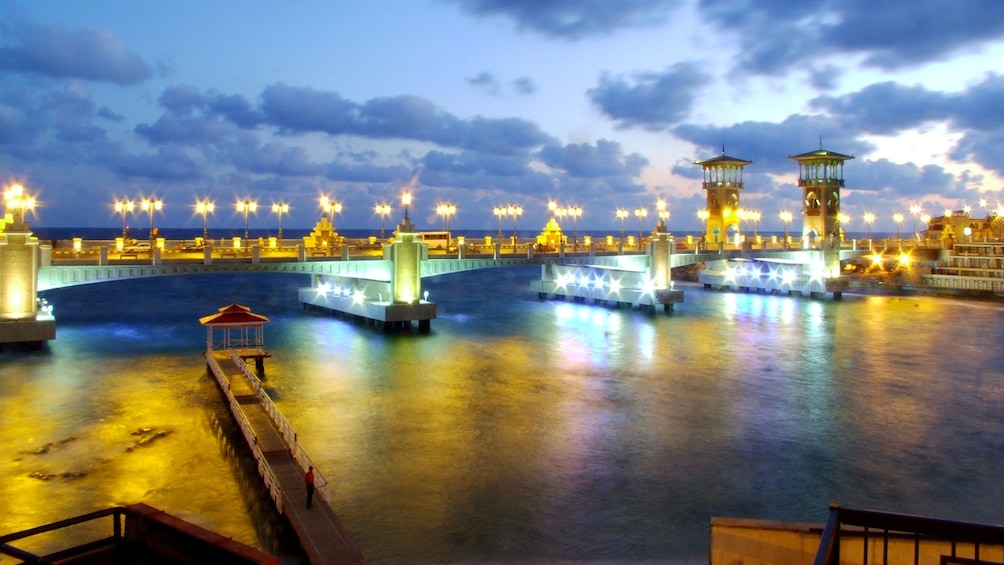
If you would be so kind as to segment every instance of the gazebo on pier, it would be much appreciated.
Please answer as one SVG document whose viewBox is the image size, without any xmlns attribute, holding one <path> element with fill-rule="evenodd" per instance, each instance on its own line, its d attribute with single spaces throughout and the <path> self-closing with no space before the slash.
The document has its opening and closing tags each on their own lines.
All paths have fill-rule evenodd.
<svg viewBox="0 0 1004 565">
<path fill-rule="evenodd" d="M 235 352 L 242 360 L 255 359 L 257 377 L 264 379 L 264 358 L 271 356 L 264 350 L 263 325 L 270 321 L 267 317 L 253 313 L 249 307 L 234 303 L 228 306 L 219 308 L 218 313 L 200 318 L 200 323 L 207 327 L 207 337 L 206 348 L 207 353 L 219 350 Z"/>
</svg>

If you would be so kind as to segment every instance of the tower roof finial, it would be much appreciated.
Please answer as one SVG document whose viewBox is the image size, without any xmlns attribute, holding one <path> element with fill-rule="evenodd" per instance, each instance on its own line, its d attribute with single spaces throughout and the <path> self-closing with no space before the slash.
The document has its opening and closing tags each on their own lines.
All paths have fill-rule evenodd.
<svg viewBox="0 0 1004 565">
<path fill-rule="evenodd" d="M 722 148 L 722 156 L 725 156 L 725 146 L 723 141 Z"/>
<path fill-rule="evenodd" d="M 819 149 L 822 150 L 823 150 L 823 139 L 822 135 L 820 135 L 819 142 Z"/>
</svg>

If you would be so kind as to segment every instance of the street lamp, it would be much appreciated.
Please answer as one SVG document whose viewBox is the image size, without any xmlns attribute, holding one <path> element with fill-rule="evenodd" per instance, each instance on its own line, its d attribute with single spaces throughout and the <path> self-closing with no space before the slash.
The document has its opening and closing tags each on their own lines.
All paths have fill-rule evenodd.
<svg viewBox="0 0 1004 565">
<path fill-rule="evenodd" d="M 706 240 L 707 230 L 706 225 L 708 220 L 710 216 L 710 212 L 706 209 L 702 209 L 697 212 L 697 215 L 700 220 L 702 224 L 701 242 L 704 242 Z"/>
<path fill-rule="evenodd" d="M 456 213 L 456 206 L 452 204 L 441 204 L 437 206 L 437 213 L 443 217 L 444 221 L 444 227 L 445 231 L 449 232 L 450 228 L 449 227 L 450 217 Z"/>
<path fill-rule="evenodd" d="M 26 212 L 35 210 L 36 202 L 35 198 L 27 194 L 22 184 L 15 183 L 4 190 L 4 195 L 5 212 L 12 209 L 14 217 L 14 224 L 23 229 L 24 219 Z"/>
<path fill-rule="evenodd" d="M 288 213 L 289 209 L 288 203 L 281 202 L 279 203 L 272 203 L 272 212 L 278 214 L 278 237 L 279 245 L 281 245 L 283 239 L 282 228 L 282 218 L 284 214 Z"/>
<path fill-rule="evenodd" d="M 507 215 L 507 209 L 504 207 L 493 207 L 493 214 L 497 216 L 498 220 L 498 239 L 500 243 L 503 237 L 502 226 L 502 218 Z"/>
<path fill-rule="evenodd" d="M 667 204 L 662 198 L 658 199 L 656 204 L 657 214 L 660 219 L 663 222 L 664 226 L 666 221 L 670 217 L 670 213 L 668 209 Z"/>
<path fill-rule="evenodd" d="M 248 223 L 249 213 L 257 211 L 257 202 L 252 200 L 238 200 L 235 205 L 237 212 L 243 214 L 245 227 L 244 232 L 244 244 L 246 248 L 249 243 L 249 238 Z"/>
<path fill-rule="evenodd" d="M 583 211 L 581 207 L 577 206 L 573 206 L 567 209 L 568 215 L 572 217 L 573 221 L 573 251 L 577 250 L 577 218 L 582 216 Z"/>
<path fill-rule="evenodd" d="M 904 219 L 904 215 L 901 213 L 897 213 L 893 215 L 893 219 L 897 226 L 897 246 L 901 246 L 900 230 L 900 226 Z"/>
<path fill-rule="evenodd" d="M 126 216 L 133 211 L 135 207 L 135 203 L 129 200 L 117 201 L 114 202 L 114 209 L 117 214 L 121 214 L 122 218 L 122 226 L 123 228 L 122 235 L 124 241 L 127 236 Z"/>
<path fill-rule="evenodd" d="M 404 208 L 404 219 L 408 221 L 408 207 L 412 201 L 412 195 L 410 191 L 402 194 L 401 196 L 402 204 Z"/>
<path fill-rule="evenodd" d="M 153 220 L 155 211 L 160 211 L 163 207 L 163 201 L 159 199 L 153 198 L 151 199 L 143 199 L 140 204 L 141 209 L 149 214 L 150 224 L 150 231 L 149 238 L 151 243 L 151 247 L 153 247 L 154 236 L 153 227 Z"/>
<path fill-rule="evenodd" d="M 523 212 L 523 208 L 520 206 L 507 206 L 507 213 L 513 217 L 513 252 L 515 255 L 518 240 L 518 236 L 516 227 L 516 223 L 517 219 Z"/>
<path fill-rule="evenodd" d="M 342 204 L 332 200 L 326 195 L 325 196 L 321 196 L 319 200 L 322 211 L 330 216 L 331 229 L 333 234 L 337 234 L 337 231 L 335 227 L 335 215 L 342 212 Z"/>
<path fill-rule="evenodd" d="M 789 232 L 789 225 L 793 219 L 793 215 L 790 211 L 784 210 L 779 213 L 779 216 L 784 225 L 784 242 L 783 248 L 788 248 Z"/>
<path fill-rule="evenodd" d="M 929 226 L 931 218 L 930 214 L 921 214 L 920 218 L 922 222 L 925 226 L 925 243 L 929 237 Z"/>
<path fill-rule="evenodd" d="M 389 205 L 385 203 L 376 205 L 374 209 L 375 213 L 381 216 L 381 230 L 380 234 L 381 239 L 385 239 L 385 220 L 386 216 L 390 214 L 391 209 Z"/>
<path fill-rule="evenodd" d="M 202 216 L 204 225 L 203 236 L 203 240 L 205 243 L 208 239 L 208 214 L 214 212 L 215 206 L 214 202 L 207 200 L 203 201 L 198 201 L 195 205 L 196 212 Z"/>
<path fill-rule="evenodd" d="M 914 239 L 919 239 L 916 229 L 916 221 L 921 212 L 921 206 L 916 204 L 910 206 L 910 212 L 913 217 L 913 230 L 914 236 L 913 234 Z"/>
<path fill-rule="evenodd" d="M 869 243 L 870 244 L 872 237 L 871 231 L 871 227 L 874 222 L 876 218 L 874 213 L 870 212 L 865 212 L 863 216 L 863 222 L 868 226 L 867 231 Z"/>
<path fill-rule="evenodd" d="M 628 210 L 622 208 L 618 208 L 615 212 L 616 217 L 621 220 L 622 227 L 621 234 L 621 247 L 623 248 L 625 236 L 625 221 L 629 214 Z"/>
<path fill-rule="evenodd" d="M 642 207 L 634 209 L 634 213 L 638 219 L 639 225 L 639 240 L 638 245 L 640 250 L 644 247 L 642 245 L 643 239 L 643 228 L 642 223 L 644 218 L 647 218 L 648 214 L 647 208 Z"/>
</svg>

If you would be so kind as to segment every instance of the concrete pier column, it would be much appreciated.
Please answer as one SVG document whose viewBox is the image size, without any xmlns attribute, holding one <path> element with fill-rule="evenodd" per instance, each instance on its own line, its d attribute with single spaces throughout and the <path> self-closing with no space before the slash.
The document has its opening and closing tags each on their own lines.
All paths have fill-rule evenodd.
<svg viewBox="0 0 1004 565">
<path fill-rule="evenodd" d="M 6 231 L 0 234 L 0 319 L 9 320 L 23 320 L 34 319 L 37 314 L 37 303 L 38 257 L 38 239 L 32 236 L 30 232 L 18 230 L 19 224 L 9 224 Z"/>
<path fill-rule="evenodd" d="M 675 242 L 670 234 L 663 232 L 658 232 L 650 244 L 649 249 L 651 260 L 651 276 L 657 289 L 668 288 L 671 278 L 671 256 L 674 251 Z"/>
<path fill-rule="evenodd" d="M 420 265 L 422 258 L 422 249 L 423 245 L 414 227 L 407 219 L 398 227 L 398 236 L 392 244 L 393 250 L 391 284 L 393 296 L 393 302 L 411 304 L 421 299 L 421 288 Z"/>
</svg>

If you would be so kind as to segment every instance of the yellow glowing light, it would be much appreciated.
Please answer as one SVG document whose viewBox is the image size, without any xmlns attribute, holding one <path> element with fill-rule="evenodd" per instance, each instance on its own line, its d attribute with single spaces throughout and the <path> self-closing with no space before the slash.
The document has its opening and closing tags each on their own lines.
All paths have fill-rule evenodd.
<svg viewBox="0 0 1004 565">
<path fill-rule="evenodd" d="M 908 253 L 900 253 L 898 260 L 899 265 L 903 267 L 908 267 L 912 261 L 912 256 Z"/>
</svg>

